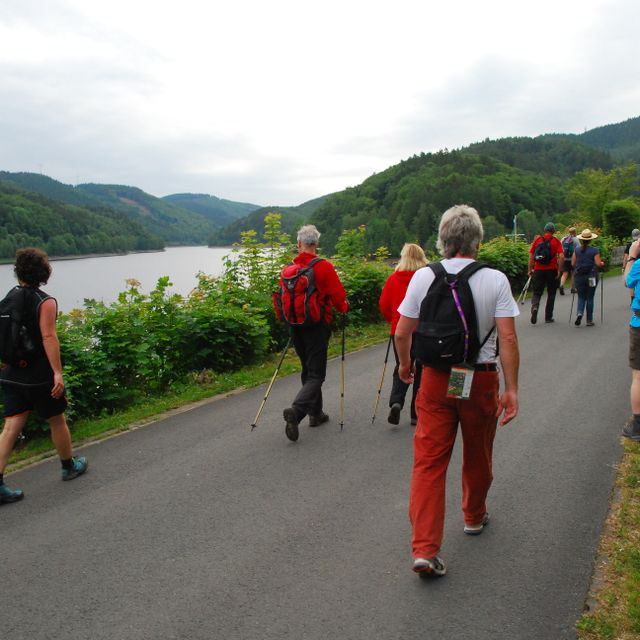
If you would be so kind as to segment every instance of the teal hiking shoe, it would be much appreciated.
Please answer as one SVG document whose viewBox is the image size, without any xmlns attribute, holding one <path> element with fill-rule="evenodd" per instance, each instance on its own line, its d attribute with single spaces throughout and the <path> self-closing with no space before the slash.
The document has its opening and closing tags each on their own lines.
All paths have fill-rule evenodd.
<svg viewBox="0 0 640 640">
<path fill-rule="evenodd" d="M 62 480 L 67 481 L 71 480 L 85 473 L 88 467 L 88 460 L 84 457 L 72 457 L 72 469 L 62 469 Z"/>
<path fill-rule="evenodd" d="M 10 488 L 5 484 L 3 482 L 0 486 L 0 504 L 16 502 L 21 500 L 24 498 L 24 494 L 22 490 L 18 489 L 14 490 Z"/>
</svg>

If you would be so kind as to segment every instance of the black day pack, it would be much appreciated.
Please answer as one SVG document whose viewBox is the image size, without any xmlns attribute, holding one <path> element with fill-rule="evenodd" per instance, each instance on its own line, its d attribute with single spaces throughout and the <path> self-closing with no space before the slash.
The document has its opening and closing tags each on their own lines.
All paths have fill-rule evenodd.
<svg viewBox="0 0 640 640">
<path fill-rule="evenodd" d="M 14 287 L 0 303 L 0 361 L 5 364 L 25 366 L 40 352 L 33 337 L 33 332 L 25 312 L 28 307 L 26 300 L 28 293 L 27 289 L 23 287 Z"/>
<path fill-rule="evenodd" d="M 457 274 L 447 273 L 441 263 L 432 263 L 427 266 L 433 270 L 435 277 L 421 305 L 418 326 L 414 334 L 414 346 L 417 360 L 422 364 L 442 368 L 463 363 L 473 363 L 483 345 L 491 334 L 493 328 L 481 343 L 479 338 L 475 306 L 472 293 L 468 282 L 470 277 L 479 270 L 489 266 L 478 262 L 473 262 L 465 267 Z"/>
<path fill-rule="evenodd" d="M 552 258 L 551 241 L 544 238 L 537 246 L 535 249 L 534 257 L 535 261 L 541 264 L 549 264 Z"/>
</svg>

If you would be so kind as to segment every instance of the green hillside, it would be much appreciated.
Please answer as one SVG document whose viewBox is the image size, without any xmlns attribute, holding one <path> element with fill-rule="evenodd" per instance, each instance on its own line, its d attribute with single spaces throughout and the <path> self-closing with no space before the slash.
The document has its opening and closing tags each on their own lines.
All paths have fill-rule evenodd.
<svg viewBox="0 0 640 640">
<path fill-rule="evenodd" d="M 201 215 L 210 220 L 218 226 L 223 227 L 230 224 L 234 221 L 247 215 L 260 208 L 260 205 L 236 202 L 218 198 L 214 196 L 203 194 L 182 193 L 165 196 L 162 199 L 174 205 Z"/>
<path fill-rule="evenodd" d="M 116 253 L 139 250 L 161 249 L 165 246 L 162 240 L 122 213 L 109 210 L 93 210 L 52 200 L 36 193 L 26 191 L 13 184 L 0 180 L 0 259 L 13 259 L 16 249 L 27 246 L 37 246 L 53 256 L 74 255 L 96 253 Z"/>
<path fill-rule="evenodd" d="M 200 244 L 217 227 L 212 221 L 203 216 L 146 193 L 138 188 L 120 185 L 84 184 L 73 186 L 62 183 L 41 174 L 22 172 L 18 173 L 0 172 L 0 179 L 31 192 L 37 193 L 52 200 L 97 210 L 110 209 L 123 214 L 136 221 L 148 232 L 163 239 L 166 244 Z"/>
<path fill-rule="evenodd" d="M 330 196 L 312 215 L 311 220 L 323 232 L 323 248 L 330 253 L 342 229 L 352 229 L 364 224 L 367 228 L 366 241 L 370 252 L 383 244 L 397 254 L 404 242 L 412 240 L 426 246 L 432 247 L 441 213 L 455 203 L 466 203 L 476 207 L 485 219 L 489 216 L 503 228 L 510 228 L 513 215 L 525 209 L 547 218 L 566 209 L 561 179 L 518 169 L 486 155 L 482 156 L 460 151 L 442 152 L 415 156 L 370 177 L 360 185 Z"/>
<path fill-rule="evenodd" d="M 202 244 L 204 239 L 209 237 L 215 226 L 212 222 L 199 214 L 183 209 L 134 187 L 119 185 L 93 184 L 93 183 L 77 185 L 76 189 L 92 196 L 103 205 L 125 213 L 132 219 L 137 221 L 145 228 L 159 236 L 169 244 L 179 245 L 192 244 Z"/>
<path fill-rule="evenodd" d="M 284 207 L 274 206 L 261 208 L 215 232 L 209 237 L 209 246 L 228 246 L 240 240 L 241 231 L 255 230 L 261 235 L 264 231 L 264 218 L 270 212 L 282 214 L 281 222 L 283 231 L 292 236 L 302 224 L 304 224 L 329 196 L 323 196 L 293 207 Z"/>
<path fill-rule="evenodd" d="M 621 163 L 632 161 L 640 165 L 640 117 L 635 117 L 620 123 L 598 127 L 576 136 L 576 139 L 586 145 L 609 152 L 616 162 Z"/>
</svg>

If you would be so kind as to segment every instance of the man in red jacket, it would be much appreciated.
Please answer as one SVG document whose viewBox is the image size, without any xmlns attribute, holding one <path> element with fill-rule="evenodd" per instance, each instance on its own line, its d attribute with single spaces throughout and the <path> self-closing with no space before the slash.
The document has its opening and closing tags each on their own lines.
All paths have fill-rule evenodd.
<svg viewBox="0 0 640 640">
<path fill-rule="evenodd" d="M 302 386 L 289 408 L 284 409 L 285 432 L 290 441 L 297 441 L 299 434 L 298 426 L 305 416 L 309 415 L 309 427 L 315 427 L 328 421 L 330 417 L 323 411 L 322 386 L 326 376 L 327 354 L 333 307 L 340 313 L 346 313 L 348 309 L 345 290 L 333 265 L 327 259 L 320 259 L 312 265 L 314 280 L 321 306 L 324 310 L 324 316 L 319 323 L 290 327 L 293 344 L 302 365 Z M 297 236 L 298 255 L 293 261 L 295 265 L 306 266 L 313 260 L 317 259 L 317 251 L 320 235 L 315 225 L 306 225 L 299 230 Z"/>
<path fill-rule="evenodd" d="M 531 323 L 536 324 L 540 301 L 545 288 L 547 289 L 547 299 L 545 309 L 545 323 L 554 323 L 553 314 L 556 294 L 559 284 L 564 262 L 564 255 L 561 242 L 554 236 L 555 226 L 551 221 L 544 226 L 544 235 L 538 237 L 532 242 L 529 252 L 529 261 L 528 272 L 531 277 L 532 298 L 531 305 Z"/>
</svg>

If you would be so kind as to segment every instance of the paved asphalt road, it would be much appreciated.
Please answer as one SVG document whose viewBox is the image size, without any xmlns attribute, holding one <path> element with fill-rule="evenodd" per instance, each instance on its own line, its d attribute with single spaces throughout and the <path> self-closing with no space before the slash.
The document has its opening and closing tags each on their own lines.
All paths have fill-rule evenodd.
<svg viewBox="0 0 640 640">
<path fill-rule="evenodd" d="M 10 475 L 9 483 L 23 488 L 28 496 L 22 503 L 0 507 L 1 586 L 0 637 L 7 640 L 86 638 L 90 640 L 185 639 L 407 639 L 411 638 L 553 640 L 575 637 L 573 625 L 581 613 L 621 449 L 619 432 L 628 413 L 627 294 L 618 279 L 605 282 L 605 325 L 591 328 L 568 325 L 570 295 L 557 300 L 555 325 L 529 325 L 527 303 L 518 324 L 522 355 L 520 416 L 498 433 L 495 450 L 495 480 L 490 496 L 491 524 L 480 537 L 465 536 L 460 508 L 459 451 L 457 446 L 449 473 L 444 556 L 450 573 L 439 581 L 421 581 L 411 571 L 407 511 L 412 435 L 406 414 L 397 428 L 386 423 L 387 383 L 375 426 L 370 421 L 384 354 L 383 345 L 348 356 L 345 429 L 338 430 L 339 360 L 330 362 L 324 404 L 333 421 L 315 430 L 301 424 L 301 439 L 295 444 L 285 439 L 281 413 L 297 389 L 297 377 L 278 380 L 256 431 L 248 429 L 266 387 L 237 394 L 83 449 L 91 462 L 88 475 L 66 484 L 59 480 L 59 463 L 54 459 Z"/>
</svg>

